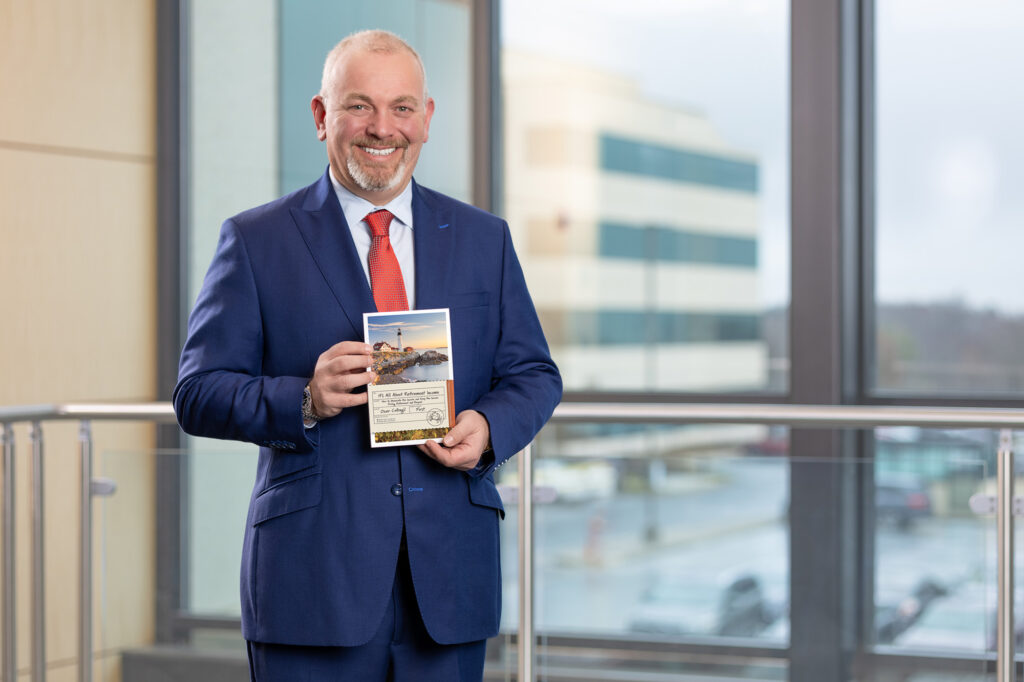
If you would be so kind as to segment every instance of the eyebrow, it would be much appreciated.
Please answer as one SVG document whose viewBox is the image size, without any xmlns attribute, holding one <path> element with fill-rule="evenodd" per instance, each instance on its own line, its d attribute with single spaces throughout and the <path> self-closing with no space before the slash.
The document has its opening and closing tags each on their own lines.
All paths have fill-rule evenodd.
<svg viewBox="0 0 1024 682">
<path fill-rule="evenodd" d="M 391 101 L 391 105 L 398 104 L 402 104 L 418 106 L 421 100 L 411 95 L 402 95 Z M 372 99 L 367 95 L 360 93 L 351 93 L 343 100 L 347 102 L 354 101 L 362 101 L 372 104 Z"/>
</svg>

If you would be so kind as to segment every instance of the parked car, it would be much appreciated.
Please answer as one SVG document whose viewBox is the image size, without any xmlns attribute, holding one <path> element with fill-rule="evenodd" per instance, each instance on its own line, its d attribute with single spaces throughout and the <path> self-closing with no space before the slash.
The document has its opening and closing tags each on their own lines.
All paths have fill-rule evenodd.
<svg viewBox="0 0 1024 682">
<path fill-rule="evenodd" d="M 891 523 L 904 530 L 909 529 L 918 519 L 932 515 L 932 505 L 930 497 L 923 483 L 915 476 L 889 476 L 879 479 L 875 482 L 875 511 L 877 524 Z"/>
<path fill-rule="evenodd" d="M 995 585 L 972 580 L 944 598 L 935 602 L 913 627 L 896 640 L 896 646 L 925 650 L 929 649 L 970 651 L 995 650 L 997 626 L 995 601 L 996 595 Z M 1019 651 L 1024 645 L 1024 618 L 1017 617 L 1015 627 L 1015 648 Z M 1014 614 L 1021 614 L 1024 607 L 1024 592 L 1018 589 Z"/>
<path fill-rule="evenodd" d="M 875 601 L 875 641 L 880 644 L 891 644 L 895 641 L 902 643 L 899 638 L 910 630 L 938 603 L 948 594 L 948 588 L 940 581 L 932 577 L 926 577 L 908 580 L 906 576 L 901 575 L 894 580 L 884 580 L 878 585 Z M 779 616 L 770 628 L 760 635 L 761 637 L 786 642 L 789 637 L 789 619 L 785 616 L 788 612 L 788 605 L 776 610 Z"/>
<path fill-rule="evenodd" d="M 682 579 L 658 583 L 645 592 L 629 623 L 630 631 L 663 635 L 680 635 L 684 634 L 750 637 L 758 635 L 776 620 L 782 610 L 772 606 L 766 599 L 759 579 L 754 574 L 744 573 L 732 579 L 711 584 L 699 579 Z"/>
<path fill-rule="evenodd" d="M 882 644 L 890 644 L 912 627 L 925 615 L 932 603 L 948 594 L 947 588 L 932 578 L 925 577 L 919 580 L 909 592 L 880 589 L 876 597 L 875 617 L 876 641 Z"/>
</svg>

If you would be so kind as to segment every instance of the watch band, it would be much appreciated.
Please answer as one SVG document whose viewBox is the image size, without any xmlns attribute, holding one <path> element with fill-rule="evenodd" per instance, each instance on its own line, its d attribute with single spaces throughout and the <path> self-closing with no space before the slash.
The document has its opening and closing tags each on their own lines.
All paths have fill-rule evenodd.
<svg viewBox="0 0 1024 682">
<path fill-rule="evenodd" d="M 306 428 L 310 428 L 316 424 L 319 420 L 318 416 L 314 413 L 310 388 L 307 383 L 303 391 L 303 396 L 301 408 L 303 423 Z"/>
</svg>

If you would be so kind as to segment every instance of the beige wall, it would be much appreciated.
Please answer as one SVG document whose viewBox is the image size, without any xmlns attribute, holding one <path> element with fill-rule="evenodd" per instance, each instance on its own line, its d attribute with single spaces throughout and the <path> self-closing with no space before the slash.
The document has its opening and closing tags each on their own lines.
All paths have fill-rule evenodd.
<svg viewBox="0 0 1024 682">
<path fill-rule="evenodd" d="M 0 405 L 93 400 L 155 399 L 155 0 L 0 0 L 0 383 Z M 97 474 L 116 478 L 120 490 L 113 498 L 95 501 L 96 649 L 107 651 L 152 637 L 152 457 L 127 454 L 149 452 L 153 446 L 152 428 L 138 425 L 99 425 L 96 429 Z M 47 654 L 50 680 L 74 680 L 77 633 L 77 472 L 75 425 L 61 423 L 45 430 L 46 476 Z M 17 530 L 18 664 L 25 673 L 30 661 L 29 451 L 26 430 L 17 430 Z M 116 657 L 100 661 L 96 679 L 118 679 Z"/>
</svg>

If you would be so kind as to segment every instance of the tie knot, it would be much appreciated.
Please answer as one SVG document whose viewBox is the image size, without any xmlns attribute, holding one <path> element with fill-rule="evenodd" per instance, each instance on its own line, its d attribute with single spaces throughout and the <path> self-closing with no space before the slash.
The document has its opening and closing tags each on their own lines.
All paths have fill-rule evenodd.
<svg viewBox="0 0 1024 682">
<path fill-rule="evenodd" d="M 381 209 L 370 213 L 364 218 L 371 228 L 373 237 L 387 237 L 389 233 L 389 227 L 394 215 L 386 209 Z"/>
</svg>

